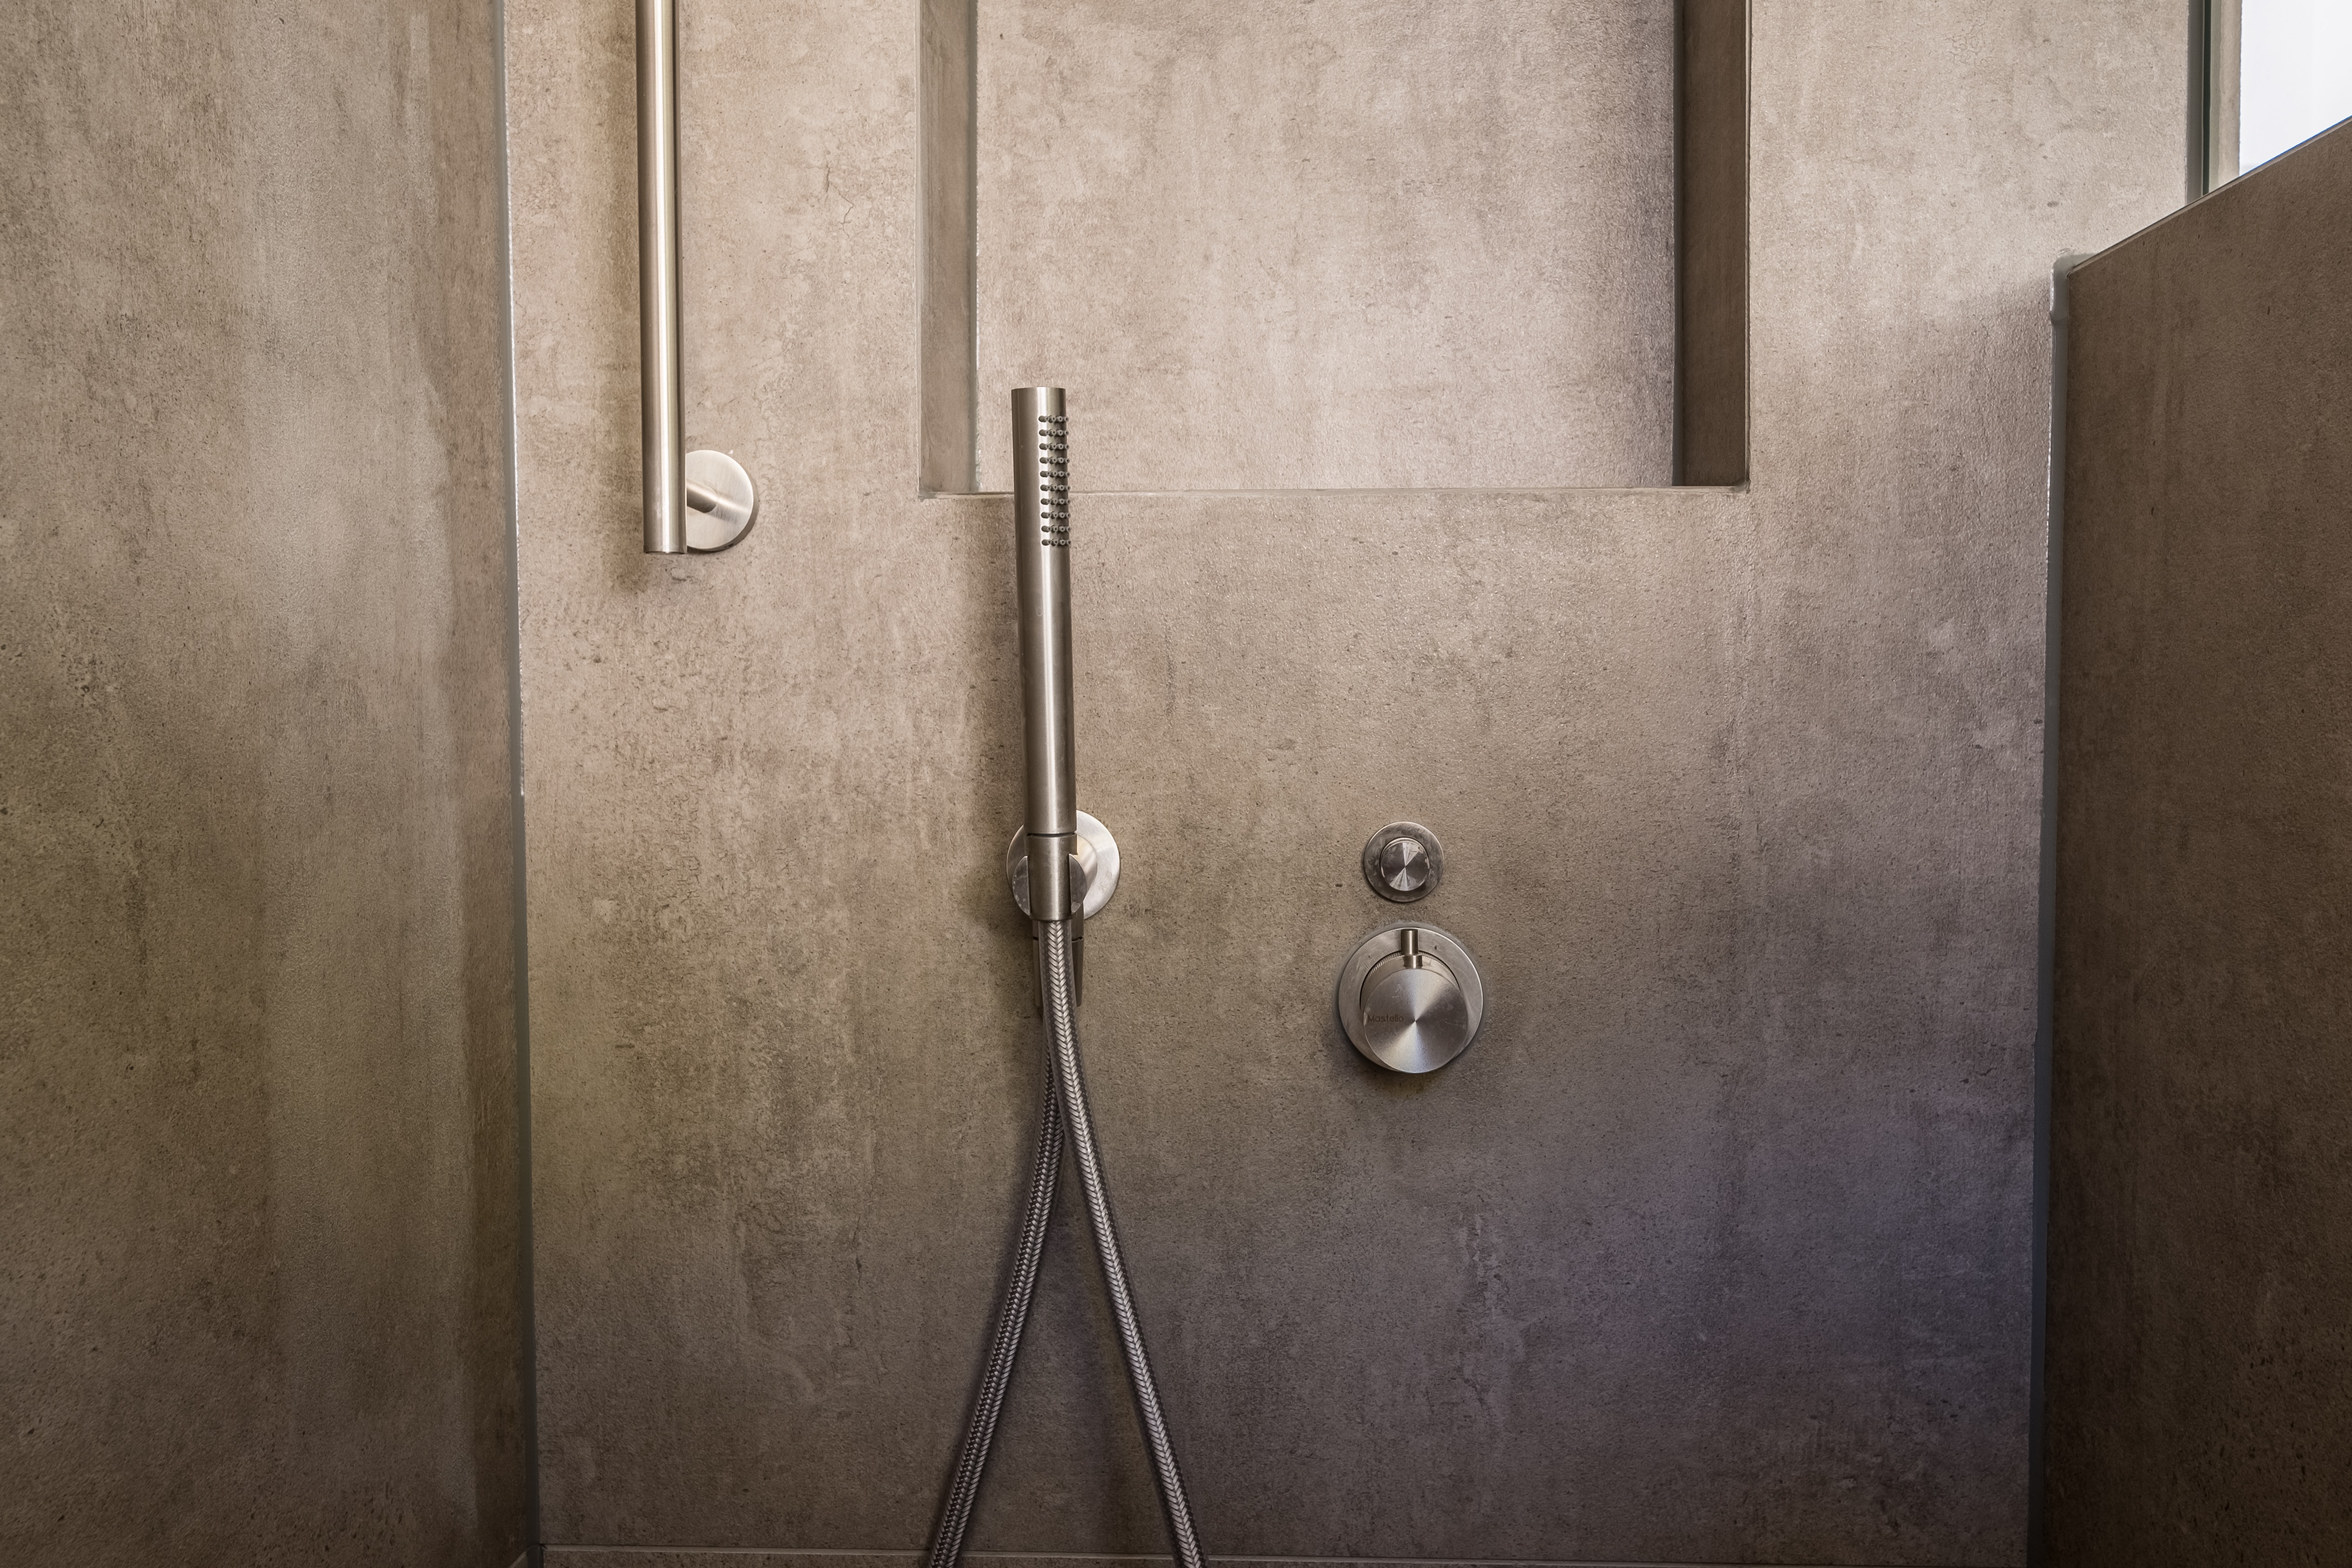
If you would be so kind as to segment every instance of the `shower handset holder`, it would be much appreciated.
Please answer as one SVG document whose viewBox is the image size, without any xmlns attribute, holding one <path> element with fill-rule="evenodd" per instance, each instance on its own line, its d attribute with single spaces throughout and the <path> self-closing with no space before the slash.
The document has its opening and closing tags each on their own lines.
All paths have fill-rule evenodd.
<svg viewBox="0 0 2352 1568">
<path fill-rule="evenodd" d="M 1100 912 L 1115 892 L 1121 867 L 1118 844 L 1101 821 L 1076 808 L 1073 687 L 1070 624 L 1068 446 L 1065 393 L 1058 387 L 1016 388 L 1012 396 L 1015 462 L 1013 504 L 1026 773 L 1025 816 L 1006 851 L 1006 868 L 1015 900 L 1038 934 L 1045 920 L 1067 919 L 1072 923 L 1074 990 L 1083 997 L 1084 921 Z M 1039 867 L 1054 867 L 1058 874 L 1038 876 Z M 1039 1005 L 1043 1005 L 1043 970 L 1039 967 Z"/>
<path fill-rule="evenodd" d="M 644 550 L 657 554 L 710 553 L 731 547 L 747 533 L 757 515 L 757 490 L 743 466 L 725 451 L 684 449 L 678 254 L 677 147 L 676 73 L 677 0 L 638 0 L 636 11 L 644 509 Z"/>
</svg>

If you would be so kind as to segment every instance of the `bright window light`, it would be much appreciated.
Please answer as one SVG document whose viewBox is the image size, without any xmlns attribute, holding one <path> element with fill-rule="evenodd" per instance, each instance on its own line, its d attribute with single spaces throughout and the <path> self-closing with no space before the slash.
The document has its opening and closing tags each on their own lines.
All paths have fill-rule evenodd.
<svg viewBox="0 0 2352 1568">
<path fill-rule="evenodd" d="M 2248 171 L 2352 115 L 2352 0 L 2241 0 L 2238 168 Z"/>
</svg>

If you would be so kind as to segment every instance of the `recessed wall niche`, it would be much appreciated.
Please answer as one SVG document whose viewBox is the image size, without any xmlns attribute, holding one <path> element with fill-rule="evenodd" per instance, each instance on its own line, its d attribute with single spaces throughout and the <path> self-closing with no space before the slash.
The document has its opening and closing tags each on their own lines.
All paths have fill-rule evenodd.
<svg viewBox="0 0 2352 1568">
<path fill-rule="evenodd" d="M 1070 387 L 1082 490 L 1552 489 L 1738 482 L 1745 478 L 1745 0 L 926 0 L 923 34 L 923 488 L 940 493 L 1009 487 L 1007 388 L 1045 382 Z"/>
</svg>

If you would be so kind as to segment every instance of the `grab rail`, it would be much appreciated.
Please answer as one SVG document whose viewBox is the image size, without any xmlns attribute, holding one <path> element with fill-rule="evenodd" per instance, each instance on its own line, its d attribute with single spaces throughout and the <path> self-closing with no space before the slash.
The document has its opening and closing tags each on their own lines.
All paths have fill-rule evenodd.
<svg viewBox="0 0 2352 1568">
<path fill-rule="evenodd" d="M 747 472 L 728 453 L 684 449 L 679 286 L 676 0 L 637 0 L 638 185 L 645 552 L 671 555 L 722 550 L 740 541 L 756 515 L 757 494 Z"/>
</svg>

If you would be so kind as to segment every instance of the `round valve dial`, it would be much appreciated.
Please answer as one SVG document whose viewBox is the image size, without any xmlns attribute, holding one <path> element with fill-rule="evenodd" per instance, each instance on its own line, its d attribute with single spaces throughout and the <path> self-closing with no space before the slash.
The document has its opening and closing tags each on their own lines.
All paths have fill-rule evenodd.
<svg viewBox="0 0 2352 1568">
<path fill-rule="evenodd" d="M 1430 926 L 1403 925 L 1376 933 L 1359 946 L 1342 973 L 1336 1000 L 1343 1030 L 1360 1053 L 1384 1068 L 1405 1073 L 1426 1073 L 1446 1065 L 1466 1048 L 1477 1032 L 1483 1013 L 1483 984 L 1466 950 L 1448 934 Z"/>
</svg>

